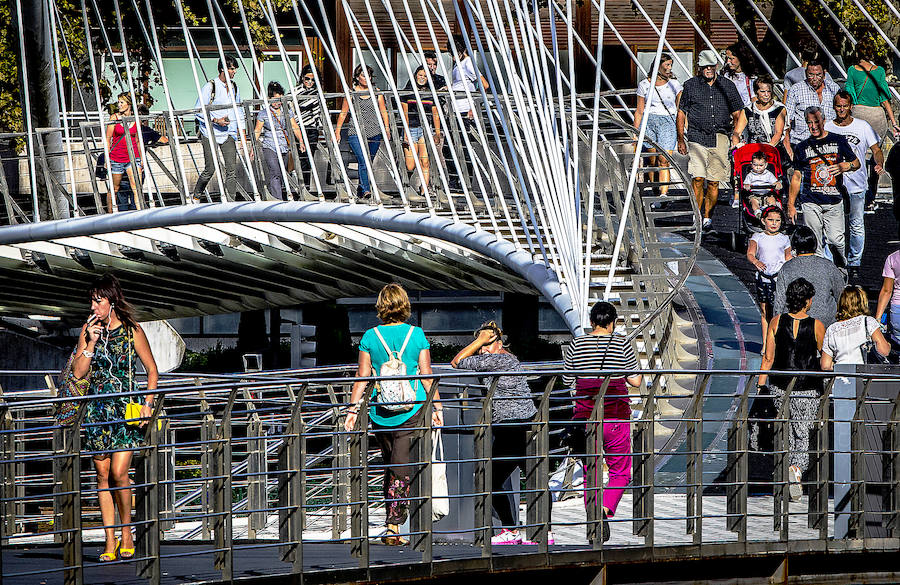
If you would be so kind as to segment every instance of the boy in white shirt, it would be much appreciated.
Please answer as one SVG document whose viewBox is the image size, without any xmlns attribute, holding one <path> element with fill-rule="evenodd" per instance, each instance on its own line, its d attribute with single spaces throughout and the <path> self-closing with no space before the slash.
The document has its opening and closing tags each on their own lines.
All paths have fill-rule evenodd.
<svg viewBox="0 0 900 585">
<path fill-rule="evenodd" d="M 773 189 L 780 192 L 781 188 L 781 183 L 767 167 L 767 157 L 762 151 L 753 154 L 751 165 L 751 171 L 746 174 L 742 186 L 744 190 L 749 191 L 748 201 L 754 215 L 760 219 L 764 202 L 766 206 L 782 206 L 773 193 Z"/>
<path fill-rule="evenodd" d="M 778 206 L 769 206 L 764 209 L 761 215 L 764 231 L 753 235 L 748 246 L 747 257 L 757 270 L 756 279 L 756 292 L 762 315 L 761 323 L 763 336 L 763 343 L 762 354 L 764 354 L 767 335 L 768 324 L 773 317 L 773 310 L 777 275 L 784 263 L 792 258 L 790 239 L 781 232 L 783 221 L 783 212 Z"/>
</svg>

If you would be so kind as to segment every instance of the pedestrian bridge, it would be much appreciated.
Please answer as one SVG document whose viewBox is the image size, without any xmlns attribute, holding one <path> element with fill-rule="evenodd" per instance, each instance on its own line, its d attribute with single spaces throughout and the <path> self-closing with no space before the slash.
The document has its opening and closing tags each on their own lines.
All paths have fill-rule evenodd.
<svg viewBox="0 0 900 585">
<path fill-rule="evenodd" d="M 811 464 L 803 479 L 803 497 L 792 502 L 788 487 L 788 417 L 785 405 L 766 417 L 751 374 L 738 392 L 711 396 L 703 390 L 718 378 L 743 374 L 735 371 L 645 371 L 646 385 L 632 396 L 633 478 L 610 524 L 612 539 L 602 543 L 598 506 L 584 504 L 583 491 L 601 497 L 606 484 L 583 483 L 571 457 L 585 459 L 590 479 L 598 460 L 589 440 L 587 453 L 571 452 L 560 436 L 571 426 L 571 393 L 559 383 L 560 370 L 541 365 L 525 372 L 540 412 L 528 426 L 524 469 L 507 494 L 531 545 L 492 546 L 491 470 L 496 459 L 491 452 L 491 406 L 496 377 L 488 373 L 481 383 L 456 371 L 436 373 L 446 419 L 442 432 L 450 514 L 433 520 L 433 436 L 430 422 L 414 438 L 410 522 L 401 529 L 412 544 L 395 548 L 381 544 L 385 501 L 380 485 L 384 466 L 370 433 L 342 431 L 352 373 L 344 368 L 164 378 L 134 469 L 135 514 L 131 522 L 138 548 L 135 558 L 102 565 L 96 562 L 103 543 L 89 454 L 81 448 L 79 426 L 56 427 L 51 416 L 54 400 L 45 389 L 7 393 L 0 399 L 0 510 L 0 579 L 4 584 L 47 583 L 323 583 L 409 579 L 438 582 L 464 574 L 536 579 L 545 570 L 576 582 L 775 582 L 822 581 L 889 582 L 897 580 L 900 425 L 896 373 L 847 373 L 832 380 L 820 404 L 810 443 Z M 702 435 L 720 427 L 728 435 L 724 448 L 706 448 Z M 708 411 L 712 400 L 732 402 L 727 414 L 711 420 Z M 599 397 L 587 433 L 602 433 Z M 699 392 L 678 391 L 674 379 L 694 378 Z M 670 439 L 659 441 L 664 425 L 676 428 Z M 362 408 L 358 429 L 367 427 L 367 409 Z M 32 372 L 35 388 L 41 385 L 40 372 Z M 670 405 L 686 413 L 668 416 Z M 723 459 L 722 473 L 709 473 Z"/>
</svg>

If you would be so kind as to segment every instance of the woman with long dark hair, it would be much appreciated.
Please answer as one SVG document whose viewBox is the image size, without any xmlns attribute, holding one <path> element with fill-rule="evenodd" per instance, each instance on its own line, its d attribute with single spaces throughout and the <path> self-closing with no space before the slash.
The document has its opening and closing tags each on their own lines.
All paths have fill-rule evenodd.
<svg viewBox="0 0 900 585">
<path fill-rule="evenodd" d="M 141 360 L 147 375 L 147 391 L 153 391 L 157 388 L 158 371 L 146 336 L 134 316 L 134 310 L 124 297 L 119 281 L 115 276 L 107 274 L 94 281 L 89 290 L 91 314 L 80 332 L 72 367 L 73 375 L 82 379 L 90 375 L 89 395 L 105 395 L 87 403 L 83 421 L 84 437 L 83 447 L 92 456 L 97 477 L 98 497 L 106 539 L 104 551 L 98 559 L 102 562 L 133 558 L 135 546 L 130 525 L 132 498 L 129 474 L 133 452 L 143 441 L 146 419 L 135 425 L 125 423 L 127 404 L 138 397 L 120 395 L 139 390 L 135 374 L 136 359 Z M 151 417 L 154 395 L 147 394 L 143 398 L 140 416 L 144 419 Z M 121 525 L 121 541 L 115 537 L 115 524 Z M 114 520 L 117 508 L 120 518 L 118 523 Z"/>
<path fill-rule="evenodd" d="M 346 119 L 351 113 L 350 106 L 352 101 L 353 109 L 352 116 L 356 116 L 356 123 L 350 123 L 348 131 L 348 142 L 358 163 L 359 184 L 357 188 L 357 198 L 368 202 L 372 200 L 370 172 L 367 165 L 366 150 L 368 154 L 368 161 L 373 164 L 383 138 L 389 134 L 389 120 L 384 95 L 377 94 L 373 99 L 372 94 L 377 91 L 374 81 L 373 69 L 368 66 L 359 65 L 354 69 L 352 80 L 353 90 L 348 98 L 344 98 L 335 129 L 335 139 L 338 144 L 341 139 L 341 130 Z M 386 133 L 384 135 L 377 119 L 381 115 L 383 127 Z"/>
<path fill-rule="evenodd" d="M 786 313 L 775 316 L 770 323 L 767 334 L 766 349 L 760 370 L 793 371 L 820 371 L 820 353 L 825 335 L 825 327 L 822 322 L 809 315 L 816 289 L 809 281 L 802 277 L 791 281 L 786 290 Z M 809 465 L 809 435 L 815 420 L 819 398 L 823 391 L 823 378 L 808 376 L 770 375 L 764 373 L 759 376 L 758 384 L 763 389 L 768 381 L 768 390 L 775 399 L 776 408 L 781 409 L 788 385 L 795 379 L 788 407 L 788 417 L 790 426 L 788 452 L 790 462 L 789 488 L 791 501 L 799 501 L 802 495 L 801 477 Z"/>
</svg>

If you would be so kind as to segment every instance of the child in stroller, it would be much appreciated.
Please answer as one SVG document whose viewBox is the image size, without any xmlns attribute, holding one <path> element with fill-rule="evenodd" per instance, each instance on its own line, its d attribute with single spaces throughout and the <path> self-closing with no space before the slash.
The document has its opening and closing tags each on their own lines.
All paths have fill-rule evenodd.
<svg viewBox="0 0 900 585">
<path fill-rule="evenodd" d="M 762 209 L 769 206 L 776 206 L 781 207 L 777 194 L 781 191 L 781 183 L 768 168 L 768 161 L 764 152 L 758 151 L 752 154 L 750 171 L 745 174 L 742 184 L 742 190 L 747 192 L 746 200 L 749 204 L 751 213 L 758 219 L 761 217 Z"/>
<path fill-rule="evenodd" d="M 762 210 L 770 206 L 784 208 L 784 193 L 782 187 L 782 170 L 780 156 L 777 149 L 767 144 L 748 144 L 733 151 L 735 195 L 734 207 L 741 207 L 740 231 L 744 234 L 759 232 L 765 230 L 761 218 Z"/>
</svg>

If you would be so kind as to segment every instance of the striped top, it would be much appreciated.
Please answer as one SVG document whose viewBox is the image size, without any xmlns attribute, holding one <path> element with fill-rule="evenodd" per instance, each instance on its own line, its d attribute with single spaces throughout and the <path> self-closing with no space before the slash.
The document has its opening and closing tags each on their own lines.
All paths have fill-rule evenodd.
<svg viewBox="0 0 900 585">
<path fill-rule="evenodd" d="M 297 99 L 299 107 L 299 112 L 298 121 L 300 125 L 308 129 L 322 129 L 321 109 L 316 97 L 317 91 L 314 86 L 309 88 L 302 88 L 297 91 Z"/>
<path fill-rule="evenodd" d="M 368 138 L 380 135 L 381 131 L 378 120 L 379 113 L 376 104 L 377 95 L 375 98 L 368 97 L 369 92 L 351 92 L 352 104 L 351 117 L 355 111 L 360 129 L 365 135 Z M 357 134 L 356 125 L 350 120 L 348 134 L 352 136 Z M 368 96 L 366 98 L 361 97 L 364 95 Z"/>
<path fill-rule="evenodd" d="M 623 379 L 627 373 L 640 369 L 631 344 L 622 336 L 614 333 L 611 335 L 585 335 L 575 338 L 563 351 L 564 368 L 568 370 L 601 370 L 622 371 L 622 376 L 612 376 L 605 395 L 604 408 L 604 419 L 630 419 L 630 409 L 626 386 Z M 585 419 L 589 417 L 594 403 L 594 398 L 602 385 L 603 377 L 580 377 L 563 375 L 563 382 L 569 386 L 576 385 L 574 419 Z M 622 396 L 622 398 L 611 398 L 614 396 Z"/>
</svg>

